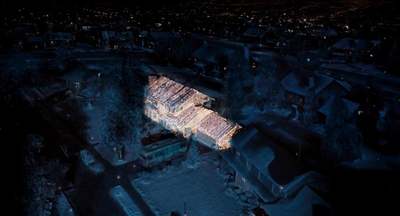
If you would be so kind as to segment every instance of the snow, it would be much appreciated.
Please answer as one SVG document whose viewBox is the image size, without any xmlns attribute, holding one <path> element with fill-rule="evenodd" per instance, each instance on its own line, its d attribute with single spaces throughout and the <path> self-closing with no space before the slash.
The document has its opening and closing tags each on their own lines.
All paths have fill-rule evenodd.
<svg viewBox="0 0 400 216">
<path fill-rule="evenodd" d="M 57 212 L 59 216 L 73 216 L 75 215 L 71 205 L 70 204 L 67 199 L 64 193 L 62 193 L 58 196 L 56 206 Z"/>
<path fill-rule="evenodd" d="M 264 210 L 271 216 L 290 216 L 294 215 L 299 216 L 308 216 L 313 215 L 313 205 L 318 204 L 323 206 L 328 207 L 328 204 L 323 200 L 313 191 L 308 187 L 304 187 L 298 194 L 296 197 L 291 200 L 286 200 L 279 202 L 275 204 L 267 204 L 263 206 Z"/>
<path fill-rule="evenodd" d="M 104 171 L 104 167 L 100 162 L 96 161 L 96 160 L 92 154 L 88 151 L 87 150 L 83 150 L 80 152 L 80 156 L 81 160 L 87 168 L 95 174 L 99 174 L 103 172 Z"/>
<path fill-rule="evenodd" d="M 305 85 L 304 87 L 300 86 L 300 82 L 299 81 L 294 73 L 289 73 L 281 82 L 282 86 L 288 91 L 304 96 L 307 95 L 307 88 Z"/>
<path fill-rule="evenodd" d="M 258 121 L 266 115 L 273 115 L 285 118 L 289 117 L 289 116 L 291 112 L 290 110 L 283 107 L 275 106 L 271 106 L 265 105 L 261 111 L 259 108 L 254 105 L 251 106 L 247 105 L 241 109 L 241 118 L 239 123 L 244 124 L 242 125 L 247 125 Z"/>
<path fill-rule="evenodd" d="M 331 96 L 321 107 L 318 111 L 325 115 L 325 116 L 329 116 L 335 99 L 335 96 Z M 343 98 L 341 98 L 346 106 L 350 114 L 354 113 L 357 109 L 358 108 L 358 104 Z"/>
<path fill-rule="evenodd" d="M 110 194 L 114 201 L 118 203 L 118 204 L 126 215 L 129 216 L 141 216 L 143 215 L 140 210 L 139 208 L 134 202 L 129 195 L 122 186 L 118 185 L 116 186 L 110 190 Z"/>
<path fill-rule="evenodd" d="M 173 167 L 158 173 L 150 173 L 132 181 L 132 183 L 139 191 L 155 212 L 159 215 L 168 215 L 173 211 L 184 212 L 184 204 L 189 215 L 194 216 L 212 216 L 239 215 L 241 208 L 235 200 L 224 193 L 224 179 L 219 175 L 216 161 L 214 157 L 203 157 L 197 168 L 181 166 Z"/>
</svg>

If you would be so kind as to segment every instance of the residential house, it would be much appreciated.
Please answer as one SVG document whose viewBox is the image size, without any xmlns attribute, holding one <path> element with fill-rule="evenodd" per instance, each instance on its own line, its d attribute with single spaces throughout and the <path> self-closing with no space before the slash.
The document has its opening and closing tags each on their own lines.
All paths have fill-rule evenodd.
<svg viewBox="0 0 400 216">
<path fill-rule="evenodd" d="M 305 169 L 302 163 L 294 157 L 286 150 L 276 142 L 262 134 L 255 127 L 249 127 L 241 131 L 233 137 L 231 148 L 221 153 L 223 158 L 235 171 L 235 184 L 244 190 L 252 191 L 257 194 L 260 198 L 266 202 L 271 202 L 283 197 L 290 197 L 298 191 L 305 185 L 316 183 L 320 176 L 316 173 Z"/>
<path fill-rule="evenodd" d="M 332 94 L 336 94 L 341 96 L 345 96 L 351 89 L 351 85 L 343 80 L 339 80 L 323 75 L 311 75 L 310 77 L 306 77 L 296 74 L 292 72 L 282 79 L 281 84 L 285 92 L 287 102 L 302 108 L 304 107 L 306 100 L 310 100 L 311 103 L 316 107 L 321 106 Z"/>
</svg>

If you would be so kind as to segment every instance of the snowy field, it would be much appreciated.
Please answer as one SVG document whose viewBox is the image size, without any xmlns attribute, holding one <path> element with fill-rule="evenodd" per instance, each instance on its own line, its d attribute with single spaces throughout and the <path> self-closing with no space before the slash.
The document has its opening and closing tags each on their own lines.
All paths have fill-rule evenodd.
<svg viewBox="0 0 400 216">
<path fill-rule="evenodd" d="M 169 167 L 168 169 L 144 175 L 139 178 L 132 181 L 132 185 L 139 190 L 143 197 L 157 214 L 162 216 L 169 215 L 173 211 L 179 212 L 183 215 L 185 207 L 187 211 L 187 215 L 196 216 L 231 216 L 240 215 L 241 207 L 234 199 L 227 196 L 224 192 L 224 181 L 217 168 L 217 162 L 215 158 L 209 156 L 205 157 L 203 156 L 197 166 L 187 166 L 184 162 L 181 166 Z"/>
</svg>

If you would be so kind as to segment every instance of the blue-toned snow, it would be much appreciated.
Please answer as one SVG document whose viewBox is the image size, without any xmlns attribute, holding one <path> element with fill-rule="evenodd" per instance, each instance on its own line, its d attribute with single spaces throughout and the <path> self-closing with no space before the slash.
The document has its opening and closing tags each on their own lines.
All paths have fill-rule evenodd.
<svg viewBox="0 0 400 216">
<path fill-rule="evenodd" d="M 200 160 L 198 168 L 188 167 L 184 164 L 176 167 L 170 167 L 165 170 L 144 175 L 139 178 L 132 181 L 133 186 L 138 189 L 142 196 L 155 212 L 159 215 L 169 215 L 173 211 L 177 211 L 183 214 L 185 204 L 186 206 L 187 214 L 191 216 L 228 216 L 240 215 L 241 207 L 233 198 L 229 197 L 225 194 L 224 179 L 219 173 L 217 167 L 218 162 L 212 157 L 207 157 Z"/>
</svg>

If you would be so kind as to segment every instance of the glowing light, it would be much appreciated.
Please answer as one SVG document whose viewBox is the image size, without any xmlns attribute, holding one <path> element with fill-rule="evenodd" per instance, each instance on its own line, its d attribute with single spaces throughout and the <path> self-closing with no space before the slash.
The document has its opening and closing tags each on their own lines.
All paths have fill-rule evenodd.
<svg viewBox="0 0 400 216">
<path fill-rule="evenodd" d="M 213 111 L 202 106 L 208 103 L 213 99 L 206 95 L 192 88 L 190 88 L 163 76 L 159 77 L 149 76 L 149 84 L 146 90 L 145 103 L 145 115 L 156 122 L 175 133 L 180 134 L 186 138 L 192 138 L 202 144 L 218 150 L 231 148 L 231 140 L 234 135 L 241 127 L 237 124 L 232 122 Z"/>
</svg>

